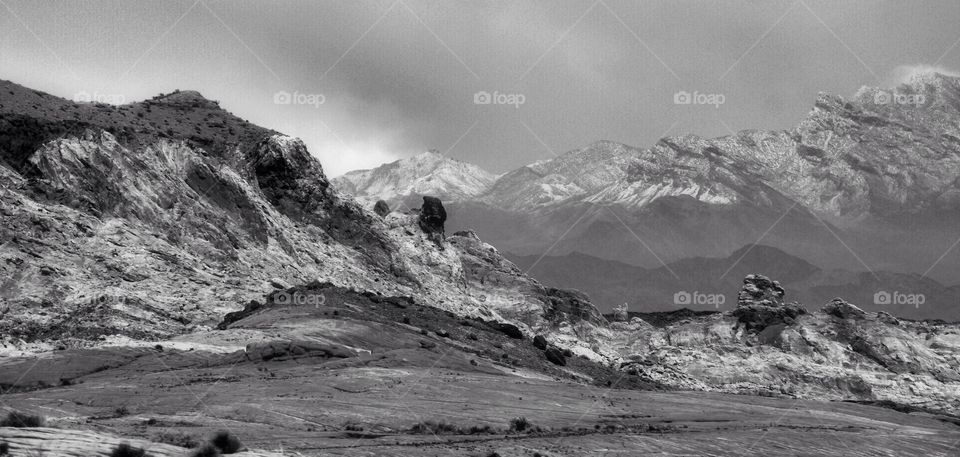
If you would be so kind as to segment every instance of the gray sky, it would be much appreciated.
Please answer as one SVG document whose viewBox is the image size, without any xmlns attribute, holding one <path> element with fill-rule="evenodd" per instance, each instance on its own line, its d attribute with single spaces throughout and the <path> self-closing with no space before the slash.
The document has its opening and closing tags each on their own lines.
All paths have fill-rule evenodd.
<svg viewBox="0 0 960 457">
<path fill-rule="evenodd" d="M 960 69 L 960 1 L 928 1 L 595 1 L 424 1 L 418 0 L 270 1 L 176 0 L 155 2 L 0 0 L 0 77 L 69 98 L 82 91 L 104 98 L 138 100 L 178 88 L 198 90 L 243 118 L 303 138 L 331 175 L 373 166 L 432 148 L 499 173 L 603 138 L 646 147 L 662 136 L 689 133 L 716 136 L 747 128 L 792 128 L 810 109 L 818 90 L 850 96 L 862 85 L 889 85 L 915 65 L 937 67 L 951 72 Z M 677 91 L 722 94 L 723 105 L 675 104 Z M 273 97 L 279 90 L 299 95 L 322 94 L 322 104 L 276 104 Z M 474 103 L 478 91 L 502 94 L 501 101 L 523 101 L 522 106 Z M 294 102 L 321 101 L 300 95 Z"/>
</svg>

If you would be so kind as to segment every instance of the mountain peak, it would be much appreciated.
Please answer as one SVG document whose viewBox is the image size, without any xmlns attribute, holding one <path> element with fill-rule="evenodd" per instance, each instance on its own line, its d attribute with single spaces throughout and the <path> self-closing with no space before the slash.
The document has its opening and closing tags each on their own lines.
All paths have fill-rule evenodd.
<svg viewBox="0 0 960 457">
<path fill-rule="evenodd" d="M 444 155 L 434 148 L 413 156 L 392 162 L 373 169 L 352 171 L 333 180 L 336 187 L 361 199 L 384 200 L 392 204 L 413 197 L 424 195 L 436 196 L 444 200 L 456 200 L 478 196 L 487 190 L 497 177 L 475 165 Z"/>
</svg>

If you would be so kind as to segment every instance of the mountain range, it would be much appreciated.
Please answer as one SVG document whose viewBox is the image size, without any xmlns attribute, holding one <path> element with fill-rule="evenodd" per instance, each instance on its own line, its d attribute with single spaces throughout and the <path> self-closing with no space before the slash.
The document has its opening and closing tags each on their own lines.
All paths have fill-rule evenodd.
<svg viewBox="0 0 960 457">
<path fill-rule="evenodd" d="M 898 274 L 905 294 L 929 293 L 930 313 L 905 312 L 910 315 L 955 319 L 956 299 L 952 291 L 942 296 L 932 291 L 955 285 L 960 271 L 957 224 L 960 220 L 960 79 L 937 73 L 923 73 L 894 89 L 863 87 L 850 99 L 819 93 L 810 114 L 793 129 L 778 131 L 745 130 L 726 137 L 707 139 L 691 135 L 664 138 L 645 150 L 606 140 L 493 177 L 457 160 L 433 156 L 431 167 L 416 167 L 424 158 L 407 159 L 332 180 L 333 184 L 361 198 L 380 199 L 396 204 L 417 198 L 415 186 L 397 184 L 387 193 L 382 185 L 365 186 L 356 176 L 378 176 L 377 182 L 450 182 L 448 211 L 456 215 L 454 229 L 469 227 L 497 247 L 520 258 L 554 257 L 552 263 L 577 262 L 576 254 L 617 262 L 605 266 L 608 271 L 622 264 L 627 272 L 631 267 L 668 268 L 669 263 L 702 257 L 729 259 L 726 267 L 762 271 L 778 259 L 735 255 L 756 244 L 773 247 L 824 270 L 849 272 L 840 276 L 870 275 L 849 293 L 861 297 L 886 274 Z M 642 293 L 596 294 L 616 286 L 585 287 L 604 304 L 628 302 L 639 309 L 662 304 L 633 301 L 650 297 Z M 847 291 L 826 278 L 814 285 L 821 290 Z M 637 275 L 635 289 L 656 288 Z M 700 276 L 682 277 L 700 288 Z M 473 173 L 492 184 L 480 188 Z M 543 281 L 557 283 L 546 272 Z M 827 291 L 812 296 L 821 301 Z M 575 264 L 564 268 L 575 273 Z"/>
<path fill-rule="evenodd" d="M 865 310 L 839 298 L 826 304 L 787 302 L 830 296 L 818 287 L 866 281 L 862 275 L 826 270 L 776 247 L 756 245 L 731 253 L 741 261 L 731 269 L 727 258 L 687 257 L 651 269 L 580 254 L 512 258 L 483 238 L 509 232 L 516 242 L 538 238 L 561 227 L 530 227 L 531 233 L 510 233 L 519 226 L 483 217 L 525 218 L 520 226 L 566 215 L 564 208 L 598 207 L 615 220 L 659 216 L 687 222 L 691 231 L 708 216 L 735 226 L 793 203 L 784 193 L 726 159 L 666 151 L 637 158 L 634 149 L 607 142 L 495 178 L 432 153 L 393 167 L 404 172 L 353 174 L 358 183 L 378 188 L 377 200 L 397 193 L 390 213 L 340 191 L 302 141 L 241 119 L 194 91 L 179 91 L 124 105 L 78 103 L 0 80 L 0 380 L 5 416 L 0 418 L 0 445 L 12 455 L 130 455 L 132 445 L 157 456 L 218 455 L 199 440 L 206 435 L 244 456 L 321 455 L 583 455 L 680 453 L 720 455 L 798 453 L 849 455 L 848 445 L 872 453 L 948 455 L 957 442 L 960 419 L 960 328 L 954 323 L 911 320 Z M 602 315 L 588 294 L 539 282 L 528 271 L 587 288 L 586 276 L 601 279 L 596 294 L 640 294 L 630 300 L 657 302 L 677 292 L 724 294 L 727 308 L 705 313 L 661 313 Z M 600 218 L 592 218 L 578 239 L 603 243 Z M 812 209 L 798 205 L 790 222 L 819 224 Z M 651 167 L 673 177 L 647 194 Z M 892 288 L 906 275 L 876 271 L 880 284 Z M 441 180 L 416 180 L 427 169 L 446 176 Z M 783 286 L 746 268 L 757 268 L 785 281 Z M 424 199 L 416 193 L 428 190 L 451 200 Z M 485 234 L 459 228 L 477 222 Z M 626 209 L 640 205 L 640 212 L 628 218 Z M 685 277 L 705 277 L 702 286 Z"/>
</svg>

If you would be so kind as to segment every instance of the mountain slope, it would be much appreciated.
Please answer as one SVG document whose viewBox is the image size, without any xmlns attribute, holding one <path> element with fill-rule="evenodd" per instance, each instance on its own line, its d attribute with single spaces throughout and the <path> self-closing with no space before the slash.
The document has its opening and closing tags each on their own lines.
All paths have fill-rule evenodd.
<svg viewBox="0 0 960 457">
<path fill-rule="evenodd" d="M 413 216 L 395 214 L 383 219 L 331 188 L 321 166 L 300 141 L 244 122 L 194 92 L 180 92 L 118 107 L 74 103 L 5 82 L 0 93 L 0 220 L 0 314 L 0 330 L 12 348 L 82 345 L 115 337 L 153 339 L 208 330 L 225 315 L 279 287 L 319 280 L 358 290 L 413 297 L 415 302 L 470 316 L 513 323 L 527 332 L 554 333 L 556 325 L 543 316 L 552 313 L 562 317 L 570 297 L 528 278 L 476 236 L 451 237 L 438 243 L 428 239 Z M 604 357 L 588 349 L 590 357 Z"/>
</svg>

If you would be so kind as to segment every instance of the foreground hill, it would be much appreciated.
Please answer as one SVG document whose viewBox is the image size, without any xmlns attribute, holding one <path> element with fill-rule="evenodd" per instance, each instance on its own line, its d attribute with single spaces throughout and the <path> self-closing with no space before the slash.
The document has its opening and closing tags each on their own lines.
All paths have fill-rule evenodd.
<svg viewBox="0 0 960 457">
<path fill-rule="evenodd" d="M 818 313 L 758 334 L 737 330 L 737 320 L 723 314 L 692 319 L 656 329 L 637 321 L 612 325 L 608 332 L 624 337 L 625 349 L 635 354 L 620 369 L 573 356 L 564 367 L 545 362 L 534 342 L 511 337 L 485 321 L 458 318 L 433 307 L 418 306 L 403 298 L 356 292 L 321 282 L 273 292 L 267 299 L 225 319 L 219 331 L 183 335 L 157 346 L 69 349 L 38 358 L 0 358 L 0 379 L 7 407 L 45 414 L 48 428 L 0 429 L 0 441 L 8 441 L 15 456 L 43 449 L 85 449 L 88 455 L 106 455 L 119 436 L 164 455 L 187 455 L 183 447 L 225 428 L 261 455 L 354 456 L 502 455 L 603 456 L 615 451 L 627 455 L 667 453 L 764 456 L 773 454 L 862 455 L 949 455 L 960 436 L 953 416 L 937 411 L 948 373 L 931 371 L 956 365 L 942 359 L 958 337 L 933 328 L 887 326 L 872 316 L 844 318 Z M 282 295 L 325 296 L 322 305 L 287 302 Z M 925 407 L 878 401 L 891 395 L 923 399 Z M 859 335 L 865 343 L 843 349 Z M 868 348 L 890 346 L 872 355 Z M 842 337 L 825 336 L 845 328 Z"/>
<path fill-rule="evenodd" d="M 0 215 L 1 331 L 9 347 L 27 348 L 79 344 L 119 336 L 148 340 L 211 328 L 226 314 L 278 287 L 320 280 L 355 289 L 414 297 L 417 302 L 471 316 L 508 321 L 528 331 L 544 332 L 554 324 L 541 317 L 549 312 L 562 317 L 568 299 L 530 279 L 483 242 L 455 244 L 428 240 L 413 216 L 393 215 L 384 219 L 332 189 L 321 166 L 300 141 L 242 121 L 194 92 L 179 92 L 124 106 L 78 104 L 5 82 L 0 93 Z"/>
</svg>

